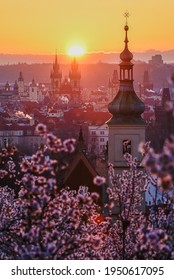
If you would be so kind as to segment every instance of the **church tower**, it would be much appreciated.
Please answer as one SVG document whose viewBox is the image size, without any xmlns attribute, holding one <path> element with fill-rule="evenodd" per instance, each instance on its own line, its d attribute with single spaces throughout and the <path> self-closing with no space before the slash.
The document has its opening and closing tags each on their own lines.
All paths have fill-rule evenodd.
<svg viewBox="0 0 174 280">
<path fill-rule="evenodd" d="M 119 65 L 120 71 L 120 84 L 119 89 L 117 94 L 113 100 L 108 106 L 109 111 L 112 115 L 111 119 L 107 123 L 109 127 L 108 154 L 108 162 L 112 163 L 116 170 L 120 170 L 124 169 L 127 164 L 124 155 L 126 152 L 130 153 L 134 157 L 140 159 L 140 155 L 138 152 L 138 146 L 140 142 L 145 142 L 145 130 L 146 124 L 141 115 L 144 111 L 145 107 L 143 102 L 139 99 L 134 90 L 133 83 L 133 64 L 131 61 L 133 58 L 133 54 L 129 51 L 128 46 L 128 32 L 129 28 L 126 19 L 126 24 L 124 28 L 125 32 L 124 49 L 120 55 L 121 61 Z M 127 19 L 128 14 L 124 15 Z"/>
<path fill-rule="evenodd" d="M 71 68 L 69 74 L 70 83 L 73 91 L 80 91 L 80 84 L 81 74 L 78 68 L 78 64 L 76 60 L 76 58 L 74 58 L 71 64 Z"/>
<path fill-rule="evenodd" d="M 5 85 L 5 92 L 10 92 L 10 85 L 8 81 L 7 81 Z"/>
<path fill-rule="evenodd" d="M 19 97 L 24 97 L 25 95 L 24 80 L 22 72 L 20 70 L 18 81 L 17 80 L 18 87 L 18 91 Z"/>
<path fill-rule="evenodd" d="M 71 64 L 71 68 L 69 72 L 69 76 L 70 84 L 72 91 L 71 96 L 71 100 L 73 104 L 78 104 L 81 98 L 80 97 L 81 89 L 80 91 L 80 86 L 81 74 L 79 70 L 78 65 L 76 58 L 74 58 Z"/>
<path fill-rule="evenodd" d="M 57 53 L 55 56 L 55 62 L 53 64 L 53 70 L 52 68 L 50 76 L 51 80 L 51 84 L 53 92 L 59 92 L 61 86 L 62 72 L 61 73 L 59 62 L 58 64 Z"/>
<path fill-rule="evenodd" d="M 29 100 L 32 101 L 36 102 L 38 99 L 38 93 L 37 84 L 36 84 L 34 79 L 33 79 L 29 87 Z"/>
<path fill-rule="evenodd" d="M 14 93 L 14 94 L 18 95 L 18 84 L 16 80 L 13 87 Z"/>
</svg>

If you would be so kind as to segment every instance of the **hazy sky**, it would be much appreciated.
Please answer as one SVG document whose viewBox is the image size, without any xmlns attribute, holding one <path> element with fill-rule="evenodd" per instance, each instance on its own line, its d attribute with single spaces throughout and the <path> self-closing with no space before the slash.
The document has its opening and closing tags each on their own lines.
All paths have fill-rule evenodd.
<svg viewBox="0 0 174 280">
<path fill-rule="evenodd" d="M 174 49 L 174 0 L 77 0 L 0 0 L 0 53 L 54 53 L 56 48 L 59 53 L 66 53 L 70 46 L 78 44 L 83 46 L 88 52 L 101 51 L 119 51 L 123 48 L 125 19 L 123 15 L 126 10 L 131 14 L 128 21 L 130 27 L 129 34 L 130 47 L 132 51 L 143 51 L 149 49 L 165 50 L 170 49 Z"/>
</svg>

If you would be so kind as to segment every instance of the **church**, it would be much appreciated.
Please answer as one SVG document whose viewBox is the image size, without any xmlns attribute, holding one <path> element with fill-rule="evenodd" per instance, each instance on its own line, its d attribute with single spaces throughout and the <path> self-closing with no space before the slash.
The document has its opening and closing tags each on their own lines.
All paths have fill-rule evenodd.
<svg viewBox="0 0 174 280">
<path fill-rule="evenodd" d="M 141 116 L 145 109 L 144 103 L 138 97 L 134 90 L 133 83 L 134 79 L 133 74 L 133 64 L 131 61 L 133 58 L 133 54 L 129 51 L 128 44 L 128 32 L 129 28 L 126 20 L 126 24 L 124 28 L 125 33 L 124 48 L 120 55 L 121 61 L 119 65 L 119 77 L 120 83 L 118 91 L 116 95 L 109 105 L 108 104 L 108 109 L 112 116 L 107 122 L 109 128 L 108 149 L 108 162 L 113 164 L 115 170 L 122 171 L 126 167 L 127 163 L 124 157 L 124 153 L 129 153 L 134 157 L 140 160 L 141 156 L 138 151 L 138 147 L 141 142 L 145 142 L 145 133 L 146 123 Z"/>
<path fill-rule="evenodd" d="M 81 73 L 79 69 L 78 63 L 75 57 L 71 63 L 69 74 L 69 75 L 64 77 L 64 79 L 62 79 L 62 72 L 60 68 L 60 64 L 58 62 L 57 53 L 55 56 L 55 61 L 54 61 L 50 76 L 51 80 L 51 100 L 56 102 L 61 105 L 62 104 L 67 104 L 70 106 L 76 106 L 79 104 L 81 93 L 81 87 L 80 83 L 81 79 Z"/>
</svg>

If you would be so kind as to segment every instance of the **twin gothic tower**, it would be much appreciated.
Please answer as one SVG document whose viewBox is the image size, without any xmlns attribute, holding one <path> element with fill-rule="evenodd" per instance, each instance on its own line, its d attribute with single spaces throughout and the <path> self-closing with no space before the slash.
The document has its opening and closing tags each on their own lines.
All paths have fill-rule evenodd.
<svg viewBox="0 0 174 280">
<path fill-rule="evenodd" d="M 58 64 L 57 53 L 55 56 L 55 61 L 54 61 L 50 76 L 51 80 L 52 93 L 52 97 L 56 102 L 60 99 L 67 98 L 68 101 L 75 104 L 79 102 L 80 98 L 81 89 L 80 82 L 81 78 L 81 74 L 79 70 L 78 65 L 76 58 L 74 58 L 71 64 L 69 75 L 64 77 L 64 79 L 62 79 L 62 71 L 61 71 L 59 63 Z"/>
</svg>

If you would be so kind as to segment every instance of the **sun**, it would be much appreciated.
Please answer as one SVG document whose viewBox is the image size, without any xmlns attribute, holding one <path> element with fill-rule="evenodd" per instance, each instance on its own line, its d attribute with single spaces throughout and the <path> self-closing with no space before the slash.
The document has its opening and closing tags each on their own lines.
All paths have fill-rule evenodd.
<svg viewBox="0 0 174 280">
<path fill-rule="evenodd" d="M 82 46 L 78 45 L 73 45 L 75 46 L 71 46 L 68 51 L 68 55 L 73 56 L 80 56 L 85 54 L 84 48 Z"/>
</svg>

